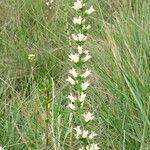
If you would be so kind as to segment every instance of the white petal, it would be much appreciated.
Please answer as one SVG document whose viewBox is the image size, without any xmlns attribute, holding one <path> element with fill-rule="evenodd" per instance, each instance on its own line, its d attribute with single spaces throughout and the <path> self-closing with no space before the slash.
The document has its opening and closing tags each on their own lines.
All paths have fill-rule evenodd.
<svg viewBox="0 0 150 150">
<path fill-rule="evenodd" d="M 88 130 L 84 130 L 82 134 L 82 138 L 87 138 L 89 131 Z"/>
<path fill-rule="evenodd" d="M 85 13 L 89 15 L 90 14 L 94 12 L 95 11 L 92 5 L 88 10 L 85 11 Z"/>
<path fill-rule="evenodd" d="M 84 5 L 85 7 L 85 5 L 82 0 L 76 0 L 78 1 L 74 2 L 74 6 L 71 8 L 73 8 L 77 11 L 83 7 Z"/>
<path fill-rule="evenodd" d="M 71 85 L 75 85 L 75 80 L 73 80 L 69 75 L 68 78 L 65 80 L 68 81 Z"/>
<path fill-rule="evenodd" d="M 70 54 L 69 57 L 71 62 L 73 62 L 77 63 L 79 60 L 79 54 L 75 53 L 77 54 Z"/>
<path fill-rule="evenodd" d="M 74 34 L 72 34 L 72 38 L 76 41 L 81 41 L 79 42 L 86 41 L 87 40 L 87 36 L 81 33 L 80 33 L 76 35 Z"/>
<path fill-rule="evenodd" d="M 81 54 L 83 53 L 83 47 L 82 46 L 78 46 L 77 50 L 78 48 L 78 53 Z"/>
<path fill-rule="evenodd" d="M 83 42 L 81 41 L 86 41 L 87 40 L 87 36 L 86 36 L 83 34 L 79 33 L 78 36 L 78 41 Z"/>
<path fill-rule="evenodd" d="M 67 105 L 67 107 L 73 110 L 75 110 L 75 106 L 71 103 Z"/>
<path fill-rule="evenodd" d="M 73 23 L 75 24 L 79 24 L 79 25 L 85 22 L 85 18 L 84 20 L 80 15 L 78 18 L 76 17 L 73 18 Z"/>
<path fill-rule="evenodd" d="M 72 38 L 76 41 L 78 40 L 78 36 L 74 34 L 72 34 Z"/>
<path fill-rule="evenodd" d="M 5 149 L 0 146 L 0 150 L 4 150 Z"/>
<path fill-rule="evenodd" d="M 87 122 L 94 119 L 94 117 L 93 113 L 87 112 L 88 113 L 83 113 L 83 115 L 85 122 Z"/>
<path fill-rule="evenodd" d="M 33 54 L 29 54 L 28 57 L 29 60 L 35 60 L 35 55 Z"/>
<path fill-rule="evenodd" d="M 78 75 L 78 73 L 77 73 L 75 68 L 71 68 L 73 69 L 69 70 L 69 72 L 73 77 L 77 77 Z"/>
<path fill-rule="evenodd" d="M 91 73 L 91 71 L 87 69 L 86 70 L 81 76 L 84 78 L 87 78 Z"/>
<path fill-rule="evenodd" d="M 83 102 L 85 100 L 86 96 L 87 95 L 82 92 L 80 98 L 79 97 L 80 102 Z"/>
<path fill-rule="evenodd" d="M 86 28 L 88 31 L 91 27 L 91 25 L 88 25 Z"/>
<path fill-rule="evenodd" d="M 85 148 L 89 149 L 87 150 L 99 150 L 100 149 L 97 144 L 91 144 Z"/>
<path fill-rule="evenodd" d="M 71 92 L 67 97 L 71 102 L 75 102 L 76 98 L 76 97 L 73 96 Z"/>
<path fill-rule="evenodd" d="M 76 132 L 76 139 L 79 139 L 81 134 L 82 134 L 82 132 L 80 128 L 80 126 L 78 126 L 75 128 L 74 129 Z"/>
<path fill-rule="evenodd" d="M 89 136 L 89 138 L 90 140 L 97 136 L 97 135 L 94 130 Z"/>
<path fill-rule="evenodd" d="M 82 86 L 82 90 L 86 90 L 87 88 L 90 84 L 87 80 L 86 82 L 82 83 L 81 88 Z"/>
<path fill-rule="evenodd" d="M 92 56 L 88 54 L 83 58 L 83 62 L 84 62 L 88 61 L 91 57 Z"/>
<path fill-rule="evenodd" d="M 78 149 L 80 150 L 84 150 L 84 147 L 80 148 Z"/>
</svg>

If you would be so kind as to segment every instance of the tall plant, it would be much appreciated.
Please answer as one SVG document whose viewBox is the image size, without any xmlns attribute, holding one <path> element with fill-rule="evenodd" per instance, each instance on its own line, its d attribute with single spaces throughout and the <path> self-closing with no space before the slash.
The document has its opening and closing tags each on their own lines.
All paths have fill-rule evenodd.
<svg viewBox="0 0 150 150">
<path fill-rule="evenodd" d="M 87 96 L 86 91 L 90 84 L 89 80 L 88 82 L 88 77 L 90 76 L 91 72 L 88 68 L 84 68 L 86 63 L 91 57 L 88 50 L 85 50 L 84 46 L 86 41 L 88 38 L 88 31 L 91 27 L 92 26 L 87 23 L 87 17 L 95 11 L 92 5 L 88 10 L 86 6 L 88 0 L 76 0 L 72 8 L 76 11 L 76 15 L 73 19 L 73 24 L 76 25 L 77 33 L 73 34 L 72 33 L 72 38 L 75 42 L 77 46 L 76 51 L 72 53 L 69 55 L 69 59 L 73 64 L 72 63 L 72 67 L 69 71 L 69 75 L 70 74 L 67 79 L 67 80 L 71 85 L 72 89 L 70 94 L 67 97 L 69 101 L 69 103 L 67 107 L 71 109 L 75 120 L 74 120 L 73 124 L 75 133 L 75 138 L 77 139 L 77 143 L 79 143 L 79 150 L 97 150 L 99 149 L 98 145 L 93 142 L 95 137 L 98 135 L 93 131 L 89 127 L 90 122 L 94 119 L 94 114 L 90 112 L 86 112 L 84 108 L 85 108 L 84 102 L 85 102 Z"/>
</svg>

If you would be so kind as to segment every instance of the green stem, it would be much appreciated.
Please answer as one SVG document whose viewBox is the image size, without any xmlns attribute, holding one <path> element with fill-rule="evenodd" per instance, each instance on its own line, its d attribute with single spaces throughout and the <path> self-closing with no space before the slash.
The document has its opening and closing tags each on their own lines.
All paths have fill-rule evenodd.
<svg viewBox="0 0 150 150">
<path fill-rule="evenodd" d="M 46 87 L 46 95 L 45 99 L 46 111 L 46 118 L 45 123 L 46 121 L 45 134 L 46 141 L 45 145 L 45 149 L 48 150 L 49 140 L 49 126 L 48 128 L 49 122 L 49 103 L 50 99 L 49 94 L 49 89 L 47 84 Z M 45 83 L 48 84 L 50 83 Z"/>
</svg>

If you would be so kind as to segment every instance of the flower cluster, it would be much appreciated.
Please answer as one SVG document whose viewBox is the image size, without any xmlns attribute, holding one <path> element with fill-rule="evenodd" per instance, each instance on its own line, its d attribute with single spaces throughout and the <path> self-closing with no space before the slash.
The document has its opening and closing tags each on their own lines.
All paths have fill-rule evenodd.
<svg viewBox="0 0 150 150">
<path fill-rule="evenodd" d="M 48 0 L 50 1 L 46 2 L 46 4 L 50 10 L 52 9 L 52 5 L 54 2 L 54 0 Z"/>
<path fill-rule="evenodd" d="M 84 44 L 88 38 L 87 33 L 88 31 L 91 27 L 91 25 L 87 24 L 87 19 L 86 21 L 87 16 L 94 12 L 95 11 L 92 5 L 89 9 L 86 9 L 86 1 L 84 0 L 76 0 L 72 8 L 77 12 L 77 17 L 76 15 L 73 19 L 73 24 L 77 25 L 78 32 L 74 34 L 72 34 L 72 38 L 75 42 L 77 46 L 76 51 L 76 52 L 70 54 L 69 57 L 69 61 L 73 62 L 74 66 L 69 71 L 69 75 L 67 79 L 67 81 L 71 84 L 72 88 L 72 92 L 66 97 L 69 101 L 69 103 L 67 107 L 71 109 L 73 111 L 78 112 L 78 111 L 82 114 L 79 114 L 82 119 L 82 126 L 78 126 L 73 129 L 76 131 L 75 138 L 82 142 L 81 143 L 82 147 L 78 149 L 81 150 L 99 150 L 99 148 L 97 144 L 90 144 L 90 140 L 92 142 L 97 135 L 94 131 L 86 130 L 86 126 L 90 121 L 94 119 L 94 117 L 93 113 L 89 112 L 84 112 L 84 113 L 81 111 L 84 105 L 85 100 L 87 96 L 86 91 L 90 84 L 89 80 L 88 82 L 88 78 L 91 74 L 91 71 L 87 68 L 84 67 L 84 65 L 91 57 L 88 50 L 84 50 Z"/>
</svg>

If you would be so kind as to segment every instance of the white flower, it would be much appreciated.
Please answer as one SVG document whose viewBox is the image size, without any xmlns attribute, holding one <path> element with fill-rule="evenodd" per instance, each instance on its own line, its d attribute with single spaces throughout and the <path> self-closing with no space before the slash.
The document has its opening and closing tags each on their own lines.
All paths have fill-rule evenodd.
<svg viewBox="0 0 150 150">
<path fill-rule="evenodd" d="M 51 0 L 45 3 L 47 4 L 45 5 L 50 6 L 51 4 L 52 2 L 53 4 L 53 0 Z"/>
<path fill-rule="evenodd" d="M 81 134 L 82 134 L 82 132 L 80 128 L 80 126 L 78 126 L 75 128 L 74 129 L 76 132 L 76 139 L 79 139 Z"/>
<path fill-rule="evenodd" d="M 49 2 L 46 2 L 46 5 L 49 6 Z"/>
<path fill-rule="evenodd" d="M 91 27 L 91 25 L 88 25 L 86 28 L 88 31 Z"/>
<path fill-rule="evenodd" d="M 88 113 L 83 113 L 83 115 L 85 122 L 87 122 L 94 119 L 94 117 L 93 113 L 87 112 Z"/>
<path fill-rule="evenodd" d="M 97 144 L 91 144 L 85 147 L 87 148 L 85 149 L 90 150 L 99 150 L 100 149 Z"/>
<path fill-rule="evenodd" d="M 78 40 L 81 41 L 86 41 L 87 40 L 87 36 L 86 36 L 83 34 L 79 33 L 78 36 Z"/>
<path fill-rule="evenodd" d="M 92 56 L 87 53 L 85 57 L 83 58 L 83 62 L 84 62 L 88 61 L 91 57 Z"/>
<path fill-rule="evenodd" d="M 91 73 L 91 71 L 87 69 L 86 70 L 81 76 L 84 78 L 87 78 Z"/>
<path fill-rule="evenodd" d="M 80 150 L 84 150 L 84 147 L 80 148 L 78 149 Z"/>
<path fill-rule="evenodd" d="M 82 91 L 79 99 L 81 103 L 82 102 L 85 100 L 86 96 L 86 93 L 85 95 Z"/>
<path fill-rule="evenodd" d="M 69 72 L 73 77 L 77 77 L 78 75 L 78 73 L 77 73 L 75 68 L 71 68 L 73 69 L 69 70 Z"/>
<path fill-rule="evenodd" d="M 85 34 L 80 33 L 76 35 L 74 34 L 72 34 L 72 38 L 76 41 L 81 41 L 79 42 L 86 41 L 87 40 L 87 36 L 83 35 Z"/>
<path fill-rule="evenodd" d="M 88 10 L 85 11 L 85 13 L 89 15 L 90 14 L 94 12 L 95 11 L 92 5 Z"/>
<path fill-rule="evenodd" d="M 94 130 L 89 136 L 89 139 L 92 139 L 98 135 L 96 134 Z"/>
<path fill-rule="evenodd" d="M 89 54 L 89 51 L 87 50 L 83 52 L 86 54 Z"/>
<path fill-rule="evenodd" d="M 50 5 L 50 2 L 46 2 L 46 4 L 49 8 Z"/>
<path fill-rule="evenodd" d="M 87 131 L 89 130 L 83 130 L 82 137 L 83 138 L 87 138 L 89 132 Z"/>
<path fill-rule="evenodd" d="M 49 8 L 49 9 L 53 8 L 51 6 L 54 1 L 55 0 L 48 0 L 50 1 L 46 2 L 46 4 Z"/>
<path fill-rule="evenodd" d="M 77 98 L 73 96 L 71 92 L 70 95 L 67 96 L 67 97 L 71 102 L 75 102 L 76 99 Z"/>
<path fill-rule="evenodd" d="M 72 85 L 75 85 L 75 80 L 73 79 L 69 76 L 68 77 L 66 80 L 67 81 Z"/>
<path fill-rule="evenodd" d="M 69 55 L 70 61 L 77 63 L 79 60 L 79 54 L 75 53 L 77 54 L 71 54 Z"/>
<path fill-rule="evenodd" d="M 33 54 L 29 54 L 28 57 L 29 60 L 34 60 L 35 62 L 35 55 Z"/>
<path fill-rule="evenodd" d="M 73 18 L 73 23 L 75 24 L 79 24 L 79 25 L 85 22 L 85 18 L 84 20 L 80 15 L 78 18 L 76 17 Z"/>
<path fill-rule="evenodd" d="M 91 84 L 87 81 L 83 82 L 85 83 L 82 83 L 81 87 L 83 91 L 87 89 L 87 87 Z"/>
<path fill-rule="evenodd" d="M 84 24 L 82 28 L 84 30 L 89 30 L 91 27 L 91 25 L 85 26 Z"/>
<path fill-rule="evenodd" d="M 82 7 L 86 5 L 83 3 L 83 0 L 76 0 L 78 1 L 74 2 L 74 6 L 71 8 L 73 8 L 77 11 L 82 8 L 84 8 Z"/>
<path fill-rule="evenodd" d="M 4 150 L 5 149 L 0 146 L 0 150 Z"/>
<path fill-rule="evenodd" d="M 81 54 L 83 53 L 83 47 L 82 46 L 78 46 L 77 50 L 78 48 L 78 53 Z"/>
<path fill-rule="evenodd" d="M 73 110 L 75 110 L 75 108 L 74 104 L 70 103 L 66 106 L 69 108 Z"/>
<path fill-rule="evenodd" d="M 78 36 L 74 34 L 72 34 L 72 38 L 76 41 L 78 41 Z"/>
</svg>

